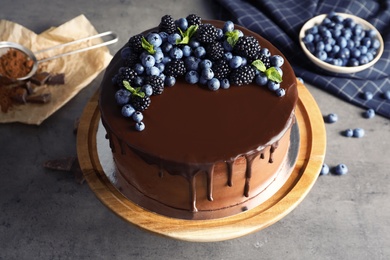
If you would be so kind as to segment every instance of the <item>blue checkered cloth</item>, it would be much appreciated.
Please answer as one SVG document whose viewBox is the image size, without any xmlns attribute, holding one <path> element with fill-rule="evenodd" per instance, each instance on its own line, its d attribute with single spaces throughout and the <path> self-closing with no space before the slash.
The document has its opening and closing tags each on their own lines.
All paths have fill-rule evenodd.
<svg viewBox="0 0 390 260">
<path fill-rule="evenodd" d="M 390 90 L 390 0 L 363 0 L 357 1 L 335 0 L 242 0 L 217 0 L 223 9 L 219 18 L 224 20 L 229 19 L 261 35 L 275 45 L 287 58 L 292 65 L 297 76 L 302 78 L 306 82 L 323 89 L 341 98 L 364 108 L 373 108 L 377 113 L 390 118 L 390 100 L 383 99 L 383 92 Z M 384 52 L 379 61 L 373 66 L 361 72 L 350 74 L 339 74 L 326 72 L 313 65 L 304 54 L 299 44 L 298 34 L 304 23 L 311 18 L 320 14 L 326 14 L 332 11 L 347 13 L 361 17 L 375 26 L 381 34 L 385 43 Z M 373 93 L 374 97 L 369 100 L 362 99 L 362 93 L 367 91 Z"/>
</svg>

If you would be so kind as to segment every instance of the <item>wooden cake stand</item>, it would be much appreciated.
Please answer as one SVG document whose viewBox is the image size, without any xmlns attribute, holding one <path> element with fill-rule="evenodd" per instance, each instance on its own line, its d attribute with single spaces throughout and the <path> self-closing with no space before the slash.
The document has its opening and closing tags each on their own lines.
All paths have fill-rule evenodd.
<svg viewBox="0 0 390 260">
<path fill-rule="evenodd" d="M 136 226 L 154 233 L 176 239 L 197 242 L 207 242 L 227 240 L 240 237 L 260 230 L 273 224 L 291 212 L 306 196 L 314 184 L 318 176 L 324 160 L 326 145 L 326 134 L 322 115 L 314 99 L 304 85 L 298 81 L 299 100 L 297 104 L 296 115 L 299 129 L 300 143 L 296 165 L 290 177 L 278 192 L 258 207 L 236 215 L 219 219 L 207 220 L 186 220 L 170 218 L 145 210 L 123 196 L 113 185 L 105 173 L 98 156 L 96 135 L 100 120 L 100 114 L 98 106 L 99 92 L 95 93 L 85 108 L 80 121 L 77 137 L 77 152 L 81 169 L 90 187 L 102 203 L 126 221 Z"/>
</svg>

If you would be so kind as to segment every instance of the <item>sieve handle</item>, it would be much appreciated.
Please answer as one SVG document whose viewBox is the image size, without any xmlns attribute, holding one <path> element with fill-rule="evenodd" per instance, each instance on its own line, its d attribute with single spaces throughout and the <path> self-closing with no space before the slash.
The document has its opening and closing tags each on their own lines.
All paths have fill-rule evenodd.
<svg viewBox="0 0 390 260">
<path fill-rule="evenodd" d="M 82 52 L 97 48 L 104 46 L 106 46 L 117 42 L 118 40 L 117 34 L 111 31 L 107 31 L 102 33 L 91 36 L 73 41 L 66 43 L 58 45 L 45 49 L 34 52 L 34 56 L 35 55 L 49 51 L 55 49 L 61 48 L 66 46 L 73 45 L 79 43 L 84 42 L 88 40 L 107 36 L 111 36 L 113 38 L 110 40 L 104 41 L 101 43 L 75 50 L 63 53 L 50 57 L 36 61 L 39 63 L 55 59 L 60 57 L 67 56 L 73 54 Z"/>
</svg>

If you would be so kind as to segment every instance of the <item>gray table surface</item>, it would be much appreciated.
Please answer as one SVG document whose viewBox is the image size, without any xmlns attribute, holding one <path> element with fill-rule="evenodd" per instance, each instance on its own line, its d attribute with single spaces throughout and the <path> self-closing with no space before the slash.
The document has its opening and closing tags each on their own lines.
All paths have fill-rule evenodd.
<svg viewBox="0 0 390 260">
<path fill-rule="evenodd" d="M 340 116 L 336 124 L 327 124 L 327 152 L 325 162 L 331 166 L 344 163 L 349 167 L 349 174 L 342 176 L 329 175 L 320 177 L 309 194 L 298 207 L 284 218 L 268 228 L 244 237 L 222 242 L 206 243 L 190 243 L 158 236 L 141 230 L 122 220 L 101 203 L 86 184 L 77 184 L 71 174 L 43 169 L 43 162 L 76 154 L 76 137 L 73 132 L 74 122 L 81 114 L 86 103 L 99 86 L 103 75 L 99 75 L 89 86 L 39 126 L 34 126 L 15 123 L 0 125 L 0 259 L 308 259 L 390 259 L 390 211 L 388 204 L 390 185 L 390 151 L 389 147 L 390 121 L 380 116 L 368 120 L 361 116 L 363 109 L 347 103 L 313 86 L 307 86 L 317 102 L 323 114 L 336 113 Z M 32 1 L 14 0 L 1 0 L 0 18 L 17 22 L 38 33 L 52 26 L 57 26 L 81 14 L 85 14 L 99 32 L 114 30 L 119 34 L 120 40 L 118 44 L 110 47 L 112 54 L 125 43 L 129 36 L 156 25 L 163 14 L 172 14 L 176 19 L 195 12 L 204 18 L 216 18 L 214 2 L 202 1 L 102 0 L 96 1 L 88 0 L 80 1 L 36 0 Z M 361 127 L 367 132 L 364 138 L 346 138 L 339 134 L 343 129 Z"/>
</svg>

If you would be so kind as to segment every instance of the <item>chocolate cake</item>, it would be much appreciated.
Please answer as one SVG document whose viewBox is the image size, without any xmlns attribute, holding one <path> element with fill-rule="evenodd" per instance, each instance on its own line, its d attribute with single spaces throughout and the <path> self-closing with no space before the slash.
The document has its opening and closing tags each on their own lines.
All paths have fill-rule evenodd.
<svg viewBox="0 0 390 260">
<path fill-rule="evenodd" d="M 254 82 L 238 86 L 233 85 L 229 88 L 213 91 L 201 84 L 190 84 L 181 75 L 172 87 L 165 87 L 161 95 L 150 96 L 151 103 L 147 109 L 142 112 L 145 129 L 137 132 L 131 119 L 123 116 L 115 98 L 118 87 L 114 79 L 120 68 L 125 66 L 122 56 L 122 48 L 115 56 L 106 70 L 101 86 L 99 105 L 102 123 L 106 130 L 116 168 L 116 185 L 122 194 L 144 209 L 173 218 L 202 220 L 226 217 L 254 208 L 268 199 L 279 189 L 288 178 L 294 165 L 294 159 L 290 155 L 295 126 L 295 109 L 298 97 L 295 75 L 287 60 L 272 44 L 258 35 L 242 27 L 235 25 L 245 36 L 253 36 L 262 48 L 266 48 L 274 55 L 279 55 L 284 58 L 282 81 L 279 88 L 283 90 L 283 95 L 278 95 L 265 86 L 260 86 Z M 203 21 L 202 24 L 210 24 L 218 28 L 223 28 L 225 22 L 217 21 Z M 146 36 L 149 32 L 160 30 L 156 27 L 141 34 Z"/>
</svg>

